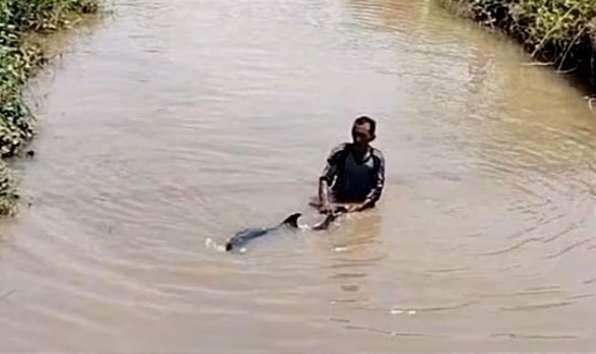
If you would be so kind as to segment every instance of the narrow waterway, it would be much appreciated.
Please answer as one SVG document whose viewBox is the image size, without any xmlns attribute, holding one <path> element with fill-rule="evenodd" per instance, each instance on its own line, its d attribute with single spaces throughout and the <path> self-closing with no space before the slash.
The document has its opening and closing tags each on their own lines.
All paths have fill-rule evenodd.
<svg viewBox="0 0 596 354">
<path fill-rule="evenodd" d="M 30 85 L 40 122 L 35 159 L 19 162 L 24 195 L 19 216 L 0 225 L 0 352 L 37 351 L 51 352 L 352 353 L 464 350 L 469 351 L 582 351 L 596 349 L 596 120 L 581 93 L 550 69 L 527 65 L 529 59 L 516 44 L 452 16 L 431 1 L 417 0 L 114 0 L 113 15 L 64 40 L 65 55 Z M 328 152 L 348 137 L 352 120 L 363 113 L 379 120 L 377 147 L 384 152 L 387 164 L 387 188 L 377 209 L 348 217 L 325 233 L 282 234 L 254 245 L 245 256 L 231 256 L 215 248 L 242 227 L 273 225 L 295 210 L 305 212 L 305 223 L 318 217 L 307 205 Z"/>
</svg>

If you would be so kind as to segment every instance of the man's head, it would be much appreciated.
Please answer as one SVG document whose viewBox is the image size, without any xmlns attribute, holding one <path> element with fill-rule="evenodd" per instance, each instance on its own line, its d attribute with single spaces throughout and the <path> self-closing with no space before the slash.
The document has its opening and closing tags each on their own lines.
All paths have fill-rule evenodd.
<svg viewBox="0 0 596 354">
<path fill-rule="evenodd" d="M 367 116 L 361 116 L 356 119 L 352 129 L 352 133 L 353 143 L 358 146 L 363 148 L 369 146 L 367 145 L 375 139 L 376 122 L 371 118 Z"/>
</svg>

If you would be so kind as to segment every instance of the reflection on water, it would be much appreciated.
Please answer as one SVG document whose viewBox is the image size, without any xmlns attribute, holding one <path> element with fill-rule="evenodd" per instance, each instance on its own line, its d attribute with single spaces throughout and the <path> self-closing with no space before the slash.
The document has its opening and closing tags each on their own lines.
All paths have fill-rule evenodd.
<svg viewBox="0 0 596 354">
<path fill-rule="evenodd" d="M 20 166 L 26 202 L 19 217 L 0 224 L 0 351 L 114 352 L 163 351 L 206 351 L 211 353 L 348 352 L 392 353 L 401 350 L 584 350 L 595 348 L 596 240 L 596 121 L 579 93 L 547 69 L 521 65 L 528 60 L 517 45 L 456 19 L 430 1 L 373 0 L 215 1 L 117 0 L 114 16 L 79 35 L 66 37 L 67 54 L 31 86 L 41 121 L 36 158 Z M 378 146 L 387 159 L 387 187 L 378 209 L 340 219 L 329 231 L 281 234 L 258 243 L 244 256 L 232 256 L 215 248 L 242 227 L 274 225 L 293 211 L 303 211 L 309 224 L 320 218 L 307 205 L 329 149 L 347 138 L 353 117 L 365 113 L 379 119 Z"/>
</svg>

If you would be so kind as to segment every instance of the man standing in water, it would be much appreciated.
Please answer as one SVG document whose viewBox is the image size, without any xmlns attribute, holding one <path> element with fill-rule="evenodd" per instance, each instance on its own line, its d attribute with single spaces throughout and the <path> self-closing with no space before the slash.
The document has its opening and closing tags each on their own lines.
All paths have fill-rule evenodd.
<svg viewBox="0 0 596 354">
<path fill-rule="evenodd" d="M 356 119 L 352 128 L 352 143 L 343 143 L 333 149 L 327 159 L 327 163 L 322 175 L 319 180 L 319 201 L 318 206 L 321 213 L 334 213 L 335 205 L 340 204 L 346 205 L 348 212 L 355 212 L 374 207 L 376 202 L 380 199 L 384 187 L 385 177 L 385 164 L 383 154 L 377 149 L 369 145 L 375 139 L 376 121 L 369 117 L 363 116 Z"/>
</svg>

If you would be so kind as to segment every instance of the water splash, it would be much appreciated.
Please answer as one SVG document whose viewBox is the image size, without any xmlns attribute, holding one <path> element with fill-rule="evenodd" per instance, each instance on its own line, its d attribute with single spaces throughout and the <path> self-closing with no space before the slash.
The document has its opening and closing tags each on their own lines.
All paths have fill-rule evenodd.
<svg viewBox="0 0 596 354">
<path fill-rule="evenodd" d="M 222 253 L 226 251 L 226 249 L 225 245 L 221 244 L 218 244 L 217 242 L 210 238 L 206 238 L 205 241 L 205 248 L 214 250 L 218 252 L 222 252 Z"/>
</svg>

